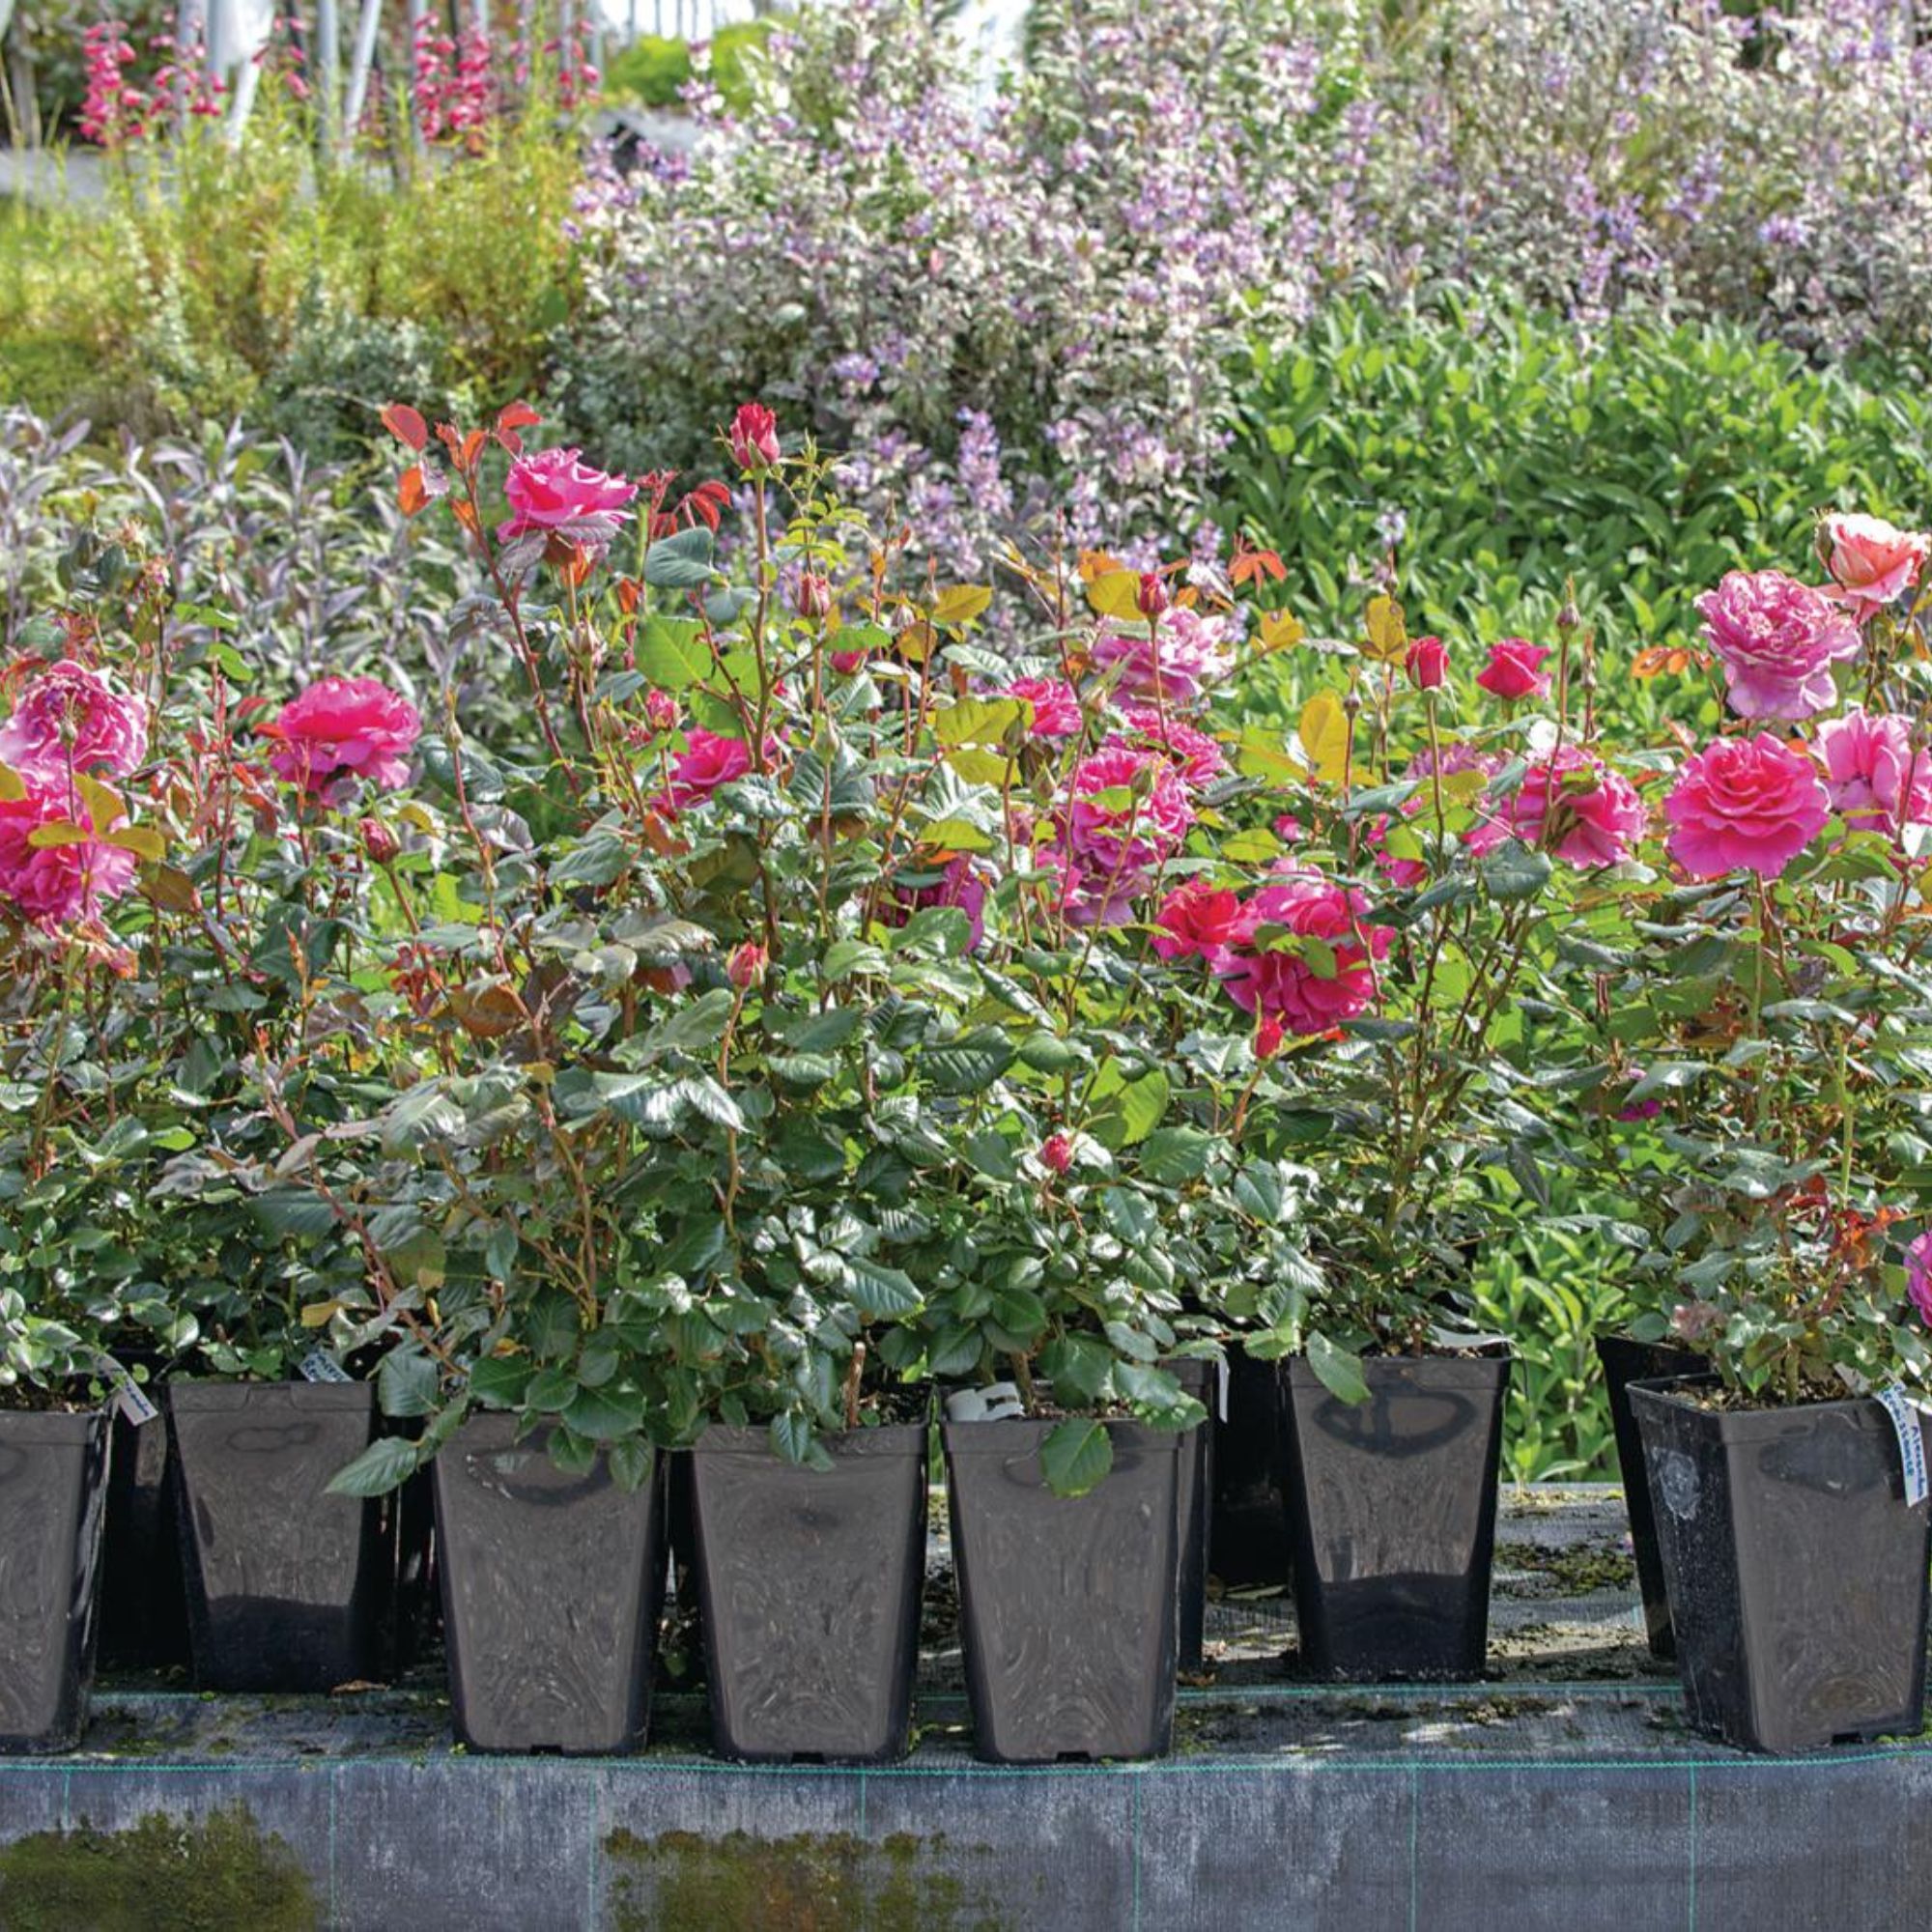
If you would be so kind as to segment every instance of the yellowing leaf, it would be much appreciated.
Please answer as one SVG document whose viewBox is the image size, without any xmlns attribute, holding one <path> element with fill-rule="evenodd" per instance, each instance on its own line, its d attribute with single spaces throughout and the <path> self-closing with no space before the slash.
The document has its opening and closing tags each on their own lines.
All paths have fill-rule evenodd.
<svg viewBox="0 0 1932 1932">
<path fill-rule="evenodd" d="M 16 803 L 26 797 L 25 782 L 18 774 L 10 767 L 0 764 L 0 802 Z"/>
<path fill-rule="evenodd" d="M 919 836 L 921 845 L 948 852 L 981 852 L 995 849 L 996 841 L 990 834 L 966 820 L 952 818 L 935 822 L 923 829 Z"/>
<path fill-rule="evenodd" d="M 125 803 L 120 795 L 107 786 L 85 775 L 75 774 L 75 785 L 94 827 L 99 831 L 105 832 L 127 815 Z"/>
<path fill-rule="evenodd" d="M 1256 727 L 1242 732 L 1236 746 L 1236 770 L 1243 776 L 1267 780 L 1300 781 L 1306 778 L 1306 769 L 1285 750 L 1279 737 Z"/>
<path fill-rule="evenodd" d="M 1366 621 L 1367 637 L 1363 653 L 1378 662 L 1392 662 L 1400 659 L 1406 651 L 1407 639 L 1402 605 L 1387 596 L 1378 596 L 1370 601 Z"/>
<path fill-rule="evenodd" d="M 1350 729 L 1348 716 L 1342 703 L 1332 693 L 1324 691 L 1311 698 L 1300 715 L 1297 729 L 1304 756 L 1318 778 L 1324 783 L 1340 784 L 1348 773 Z"/>
<path fill-rule="evenodd" d="M 43 823 L 29 833 L 26 843 L 31 847 L 41 849 L 90 844 L 94 841 L 94 833 L 71 821 L 60 820 Z"/>
<path fill-rule="evenodd" d="M 1272 611 L 1262 613 L 1259 625 L 1259 643 L 1263 652 L 1271 652 L 1291 648 L 1301 642 L 1306 634 L 1305 627 L 1293 613 L 1286 611 Z"/>
<path fill-rule="evenodd" d="M 1003 786 L 1010 775 L 1011 761 L 1006 754 L 969 747 L 959 747 L 947 752 L 944 762 L 968 782 Z"/>
<path fill-rule="evenodd" d="M 101 842 L 122 849 L 128 850 L 150 862 L 158 862 L 165 853 L 165 841 L 161 835 L 151 827 L 128 827 L 104 836 Z"/>
<path fill-rule="evenodd" d="M 1131 620 L 1141 617 L 1139 606 L 1140 576 L 1132 571 L 1117 570 L 1095 578 L 1088 586 L 1088 598 L 1094 610 L 1101 616 Z"/>
<path fill-rule="evenodd" d="M 954 628 L 968 624 L 984 612 L 992 602 L 991 587 L 975 585 L 960 585 L 947 588 L 941 592 L 932 610 L 931 620 L 934 624 Z"/>
<path fill-rule="evenodd" d="M 966 698 L 935 713 L 934 729 L 941 745 L 1000 744 L 1028 715 L 1021 700 L 1008 698 L 989 700 Z"/>
<path fill-rule="evenodd" d="M 1460 804 L 1470 802 L 1484 791 L 1488 782 L 1488 776 L 1480 770 L 1464 770 L 1442 775 L 1440 782 L 1444 796 Z"/>
<path fill-rule="evenodd" d="M 304 1305 L 299 1311 L 299 1321 L 304 1328 L 316 1329 L 326 1326 L 343 1305 L 339 1298 L 331 1298 L 322 1302 Z"/>
</svg>

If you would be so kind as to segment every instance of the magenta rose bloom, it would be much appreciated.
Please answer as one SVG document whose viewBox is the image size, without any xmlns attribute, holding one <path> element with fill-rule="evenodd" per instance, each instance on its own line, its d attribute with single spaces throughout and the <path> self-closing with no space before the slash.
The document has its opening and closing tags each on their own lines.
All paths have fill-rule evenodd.
<svg viewBox="0 0 1932 1932">
<path fill-rule="evenodd" d="M 984 939 L 984 907 L 989 886 L 984 872 L 968 855 L 958 854 L 949 860 L 937 884 L 897 893 L 898 902 L 908 913 L 931 906 L 954 906 L 963 912 L 969 923 L 969 951 L 978 952 Z"/>
<path fill-rule="evenodd" d="M 94 775 L 103 770 L 122 779 L 133 773 L 147 753 L 148 713 L 145 701 L 122 689 L 109 675 L 66 659 L 41 671 L 19 691 L 11 716 L 0 729 L 0 762 L 22 775 L 63 778 L 72 771 Z"/>
<path fill-rule="evenodd" d="M 1103 631 L 1092 647 L 1095 667 L 1102 674 L 1113 673 L 1116 692 L 1122 697 L 1190 707 L 1199 702 L 1208 687 L 1227 678 L 1234 663 L 1224 621 L 1181 606 L 1167 613 L 1152 636 Z"/>
<path fill-rule="evenodd" d="M 1067 793 L 1058 810 L 1056 851 L 1069 873 L 1068 913 L 1078 923 L 1118 923 L 1129 916 L 1130 902 L 1146 889 L 1150 872 L 1179 850 L 1194 821 L 1194 810 L 1181 778 L 1165 756 L 1116 744 L 1107 746 L 1080 762 L 1068 781 Z"/>
<path fill-rule="evenodd" d="M 1856 654 L 1861 644 L 1856 624 L 1823 592 L 1776 571 L 1732 572 L 1696 601 L 1707 638 L 1723 670 L 1731 710 L 1747 719 L 1802 720 L 1829 708 L 1837 698 L 1831 665 Z"/>
<path fill-rule="evenodd" d="M 1415 688 L 1425 691 L 1440 688 L 1446 681 L 1448 667 L 1448 650 L 1442 639 L 1434 634 L 1415 639 L 1407 647 L 1404 660 L 1404 668 Z"/>
<path fill-rule="evenodd" d="M 1925 533 L 1901 530 L 1885 520 L 1867 515 L 1839 514 L 1825 518 L 1823 527 L 1828 570 L 1833 584 L 1832 594 L 1859 622 L 1891 604 L 1918 583 L 1932 541 Z"/>
<path fill-rule="evenodd" d="M 387 790 L 400 787 L 408 779 L 408 755 L 420 734 L 421 721 L 414 707 L 375 678 L 327 677 L 310 686 L 261 729 L 278 743 L 269 761 L 278 775 L 309 794 L 338 803 L 360 778 Z"/>
<path fill-rule="evenodd" d="M 1824 765 L 1831 809 L 1853 828 L 1885 833 L 1896 838 L 1906 825 L 1932 823 L 1932 750 L 1914 749 L 1911 720 L 1895 715 L 1872 715 L 1857 709 L 1818 725 L 1813 748 Z"/>
<path fill-rule="evenodd" d="M 1200 789 L 1227 774 L 1227 759 L 1223 747 L 1214 737 L 1170 715 L 1163 724 L 1160 713 L 1151 706 L 1128 705 L 1122 713 L 1135 738 L 1166 753 L 1187 784 Z"/>
<path fill-rule="evenodd" d="M 747 472 L 759 472 L 780 462 L 781 446 L 775 413 L 766 406 L 749 401 L 738 408 L 727 435 L 728 445 L 734 462 Z"/>
<path fill-rule="evenodd" d="M 749 746 L 742 740 L 722 736 L 697 727 L 688 732 L 687 748 L 671 761 L 671 785 L 657 804 L 676 814 L 705 801 L 722 785 L 745 776 L 751 769 L 752 759 Z"/>
<path fill-rule="evenodd" d="M 136 862 L 133 853 L 95 838 L 35 847 L 30 840 L 42 827 L 71 825 L 90 834 L 115 827 L 98 828 L 66 780 L 27 775 L 20 799 L 0 798 L 0 899 L 28 921 L 48 927 L 98 917 L 101 904 L 126 895 L 135 881 Z"/>
<path fill-rule="evenodd" d="M 584 464 L 577 448 L 556 448 L 519 456 L 510 467 L 504 492 L 514 514 L 497 528 L 499 542 L 534 533 L 601 549 L 609 546 L 630 515 L 625 508 L 638 495 L 638 485 Z"/>
<path fill-rule="evenodd" d="M 1208 960 L 1235 941 L 1240 929 L 1241 903 L 1234 892 L 1215 888 L 1199 878 L 1187 880 L 1165 896 L 1156 914 L 1152 948 L 1162 958 L 1172 961 L 1193 957 Z"/>
<path fill-rule="evenodd" d="M 1532 847 L 1544 847 L 1577 867 L 1590 868 L 1623 863 L 1644 831 L 1648 816 L 1634 787 L 1623 777 L 1578 748 L 1572 747 L 1529 765 L 1517 795 L 1497 803 L 1467 835 L 1464 843 L 1475 852 L 1488 851 L 1512 837 Z"/>
<path fill-rule="evenodd" d="M 1662 809 L 1672 828 L 1667 840 L 1669 852 L 1693 878 L 1713 878 L 1743 868 L 1764 877 L 1776 877 L 1809 844 L 1830 817 L 1830 802 L 1809 757 L 1768 732 L 1753 737 L 1719 739 L 1687 762 Z"/>
<path fill-rule="evenodd" d="M 1276 1018 L 1291 1032 L 1305 1037 L 1322 1034 L 1368 1009 L 1378 988 L 1374 963 L 1385 956 L 1392 939 L 1390 928 L 1366 923 L 1367 897 L 1359 891 L 1344 888 L 1312 871 L 1283 873 L 1245 902 L 1234 939 L 1209 961 L 1231 997 L 1243 1010 Z M 1335 971 L 1326 977 L 1307 958 L 1295 951 L 1253 950 L 1264 926 L 1321 939 L 1332 953 Z"/>
<path fill-rule="evenodd" d="M 1538 669 L 1543 660 L 1550 654 L 1549 647 L 1538 646 L 1521 638 L 1508 637 L 1492 644 L 1489 662 L 1475 679 L 1476 684 L 1492 695 L 1511 700 L 1547 695 L 1550 680 Z"/>
<path fill-rule="evenodd" d="M 1908 1284 L 1908 1294 L 1914 1308 L 1928 1326 L 1932 1326 L 1932 1230 L 1918 1235 L 1905 1251 Z"/>
<path fill-rule="evenodd" d="M 1014 681 L 997 692 L 994 696 L 1028 702 L 1033 708 L 1032 733 L 1044 738 L 1064 738 L 1077 736 L 1082 728 L 1083 719 L 1079 697 L 1072 686 L 1062 680 L 1046 678 L 1023 678 Z"/>
</svg>

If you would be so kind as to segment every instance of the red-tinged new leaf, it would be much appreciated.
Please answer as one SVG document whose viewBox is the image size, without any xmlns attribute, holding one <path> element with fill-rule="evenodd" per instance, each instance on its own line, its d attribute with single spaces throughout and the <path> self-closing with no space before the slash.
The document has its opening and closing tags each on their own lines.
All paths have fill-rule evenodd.
<svg viewBox="0 0 1932 1932">
<path fill-rule="evenodd" d="M 523 428 L 537 425 L 542 421 L 539 413 L 525 403 L 519 401 L 507 406 L 498 413 L 494 430 L 495 440 L 512 456 L 521 455 L 524 445 L 519 431 Z"/>
<path fill-rule="evenodd" d="M 381 412 L 381 420 L 389 433 L 413 452 L 420 454 L 427 445 L 428 430 L 424 417 L 414 409 L 405 404 L 391 403 Z"/>
<path fill-rule="evenodd" d="M 1241 549 L 1232 561 L 1229 573 L 1233 582 L 1237 585 L 1265 579 L 1277 582 L 1285 581 L 1286 568 L 1277 553 L 1271 550 L 1251 550 Z"/>
<path fill-rule="evenodd" d="M 487 440 L 486 433 L 480 429 L 470 431 L 464 437 L 459 461 L 461 468 L 468 470 L 473 468 Z"/>
<path fill-rule="evenodd" d="M 430 499 L 425 484 L 423 467 L 417 464 L 405 471 L 399 480 L 397 497 L 399 506 L 405 516 L 413 517 L 425 507 Z"/>
</svg>

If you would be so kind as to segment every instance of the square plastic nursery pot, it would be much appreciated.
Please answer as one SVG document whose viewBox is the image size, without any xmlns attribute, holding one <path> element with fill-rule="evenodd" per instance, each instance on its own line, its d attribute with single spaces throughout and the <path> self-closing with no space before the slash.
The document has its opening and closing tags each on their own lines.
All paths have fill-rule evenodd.
<svg viewBox="0 0 1932 1932">
<path fill-rule="evenodd" d="M 517 1440 L 515 1416 L 486 1413 L 464 1423 L 433 1463 L 444 1630 L 456 1737 L 469 1748 L 486 1751 L 611 1755 L 637 1749 L 646 1737 L 665 1562 L 662 1458 L 649 1480 L 634 1492 L 617 1485 L 602 1454 L 585 1473 L 560 1471 L 550 1457 L 547 1429 Z"/>
<path fill-rule="evenodd" d="M 1206 1593 L 1212 1521 L 1214 1421 L 1219 1368 L 1214 1362 L 1184 1358 L 1166 1364 L 1185 1391 L 1207 1406 L 1210 1420 L 1183 1435 L 1179 1479 L 1179 1550 L 1178 1612 L 1178 1658 L 1180 1670 L 1199 1671 L 1204 1662 Z"/>
<path fill-rule="evenodd" d="M 1673 1659 L 1676 1652 L 1640 1435 L 1627 1391 L 1633 1382 L 1690 1376 L 1702 1370 L 1702 1358 L 1691 1351 L 1662 1344 L 1640 1342 L 1620 1334 L 1598 1334 L 1596 1348 L 1605 1379 L 1649 1646 L 1654 1657 Z"/>
<path fill-rule="evenodd" d="M 372 1384 L 352 1382 L 235 1382 L 177 1380 L 167 1384 L 165 1404 L 177 1494 L 190 1641 L 197 1683 L 220 1690 L 315 1692 L 381 1676 L 395 1558 L 387 1505 L 326 1492 L 329 1480 L 374 1439 L 381 1427 Z"/>
<path fill-rule="evenodd" d="M 691 1451 L 697 1575 L 700 1586 L 714 1743 L 720 1754 L 736 1759 L 878 1762 L 903 1756 L 909 1742 L 925 1547 L 928 1424 L 923 1419 L 818 1437 L 833 1465 L 822 1471 L 787 1463 L 774 1454 L 766 1430 L 711 1426 Z"/>
<path fill-rule="evenodd" d="M 0 1752 L 39 1754 L 69 1750 L 76 1745 L 86 1722 L 95 1654 L 97 1592 L 110 1448 L 110 1421 L 103 1412 L 8 1411 L 0 1412 Z"/>
<path fill-rule="evenodd" d="M 1238 1346 L 1228 1350 L 1229 1380 L 1225 1417 L 1216 1409 L 1209 1420 L 1212 1491 L 1208 1561 L 1208 1571 L 1226 1584 L 1246 1587 L 1286 1586 L 1292 1578 L 1292 1554 L 1284 1519 L 1277 1364 L 1251 1359 Z"/>
<path fill-rule="evenodd" d="M 1868 1397 L 1765 1409 L 1714 1409 L 1693 1400 L 1708 1378 L 1633 1384 L 1630 1395 L 1640 1429 L 1690 1721 L 1701 1732 L 1742 1748 L 1781 1753 L 1918 1730 L 1923 1723 L 1928 1567 L 1932 1562 L 1932 1503 L 1906 1504 L 1900 1445 L 1888 1412 Z"/>
<path fill-rule="evenodd" d="M 1367 1357 L 1360 1363 L 1370 1396 L 1353 1406 L 1331 1394 L 1302 1357 L 1289 1363 L 1282 1380 L 1287 1509 L 1303 1667 L 1313 1676 L 1349 1681 L 1472 1681 L 1484 1671 L 1503 1407 L 1511 1361 L 1498 1355 Z"/>
<path fill-rule="evenodd" d="M 187 1669 L 191 1659 L 168 1429 L 158 1415 L 140 1425 L 114 1411 L 99 1606 L 99 1659 L 102 1668 L 131 1670 Z"/>
<path fill-rule="evenodd" d="M 1083 1497 L 1059 1497 L 1046 1485 L 1039 1453 L 1054 1421 L 1012 1417 L 943 1424 L 963 1651 L 978 1757 L 1001 1764 L 1163 1756 L 1171 1746 L 1176 1689 L 1181 1435 L 1124 1421 L 1105 1424 L 1115 1459 L 1108 1476 Z"/>
</svg>

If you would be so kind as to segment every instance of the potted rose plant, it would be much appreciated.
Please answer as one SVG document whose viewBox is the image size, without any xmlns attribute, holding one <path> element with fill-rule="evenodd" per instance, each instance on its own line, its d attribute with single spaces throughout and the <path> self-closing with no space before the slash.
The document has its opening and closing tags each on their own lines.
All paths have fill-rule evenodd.
<svg viewBox="0 0 1932 1932">
<path fill-rule="evenodd" d="M 1705 1378 L 1633 1386 L 1687 1701 L 1697 1727 L 1747 1747 L 1780 1750 L 1918 1727 L 1922 1717 L 1928 1533 L 1921 1403 L 1932 1373 L 1925 1316 L 1932 1299 L 1914 1198 L 1926 1154 L 1919 1024 L 1929 987 L 1920 858 L 1932 813 L 1919 579 L 1927 540 L 1864 518 L 1827 518 L 1820 534 L 1828 583 L 1819 590 L 1776 572 L 1737 573 L 1702 601 L 1707 638 L 1736 723 L 1682 763 L 1664 804 L 1666 855 L 1679 877 L 1650 913 L 1624 1000 L 1649 1089 L 1671 1102 L 1639 1191 L 1659 1204 L 1649 1260 L 1673 1336 L 1706 1359 Z"/>
</svg>

